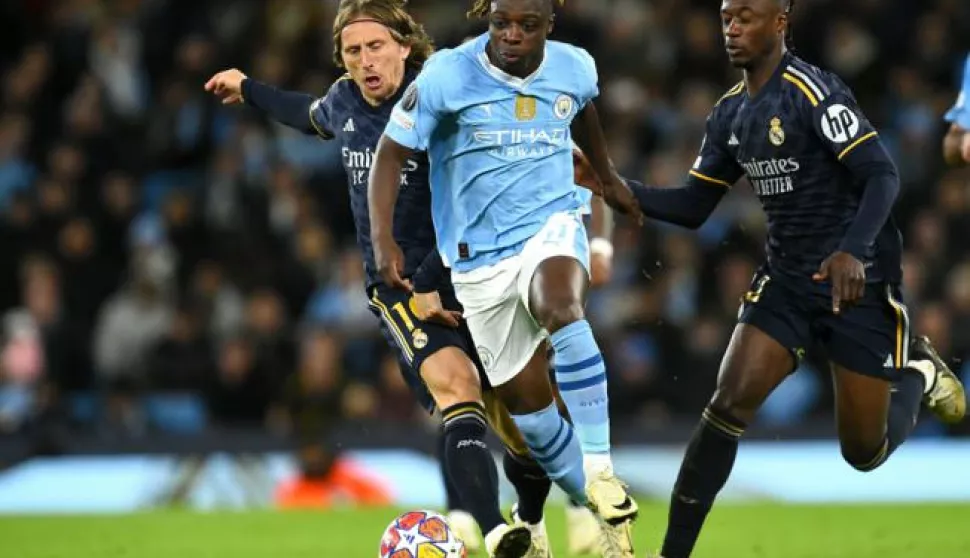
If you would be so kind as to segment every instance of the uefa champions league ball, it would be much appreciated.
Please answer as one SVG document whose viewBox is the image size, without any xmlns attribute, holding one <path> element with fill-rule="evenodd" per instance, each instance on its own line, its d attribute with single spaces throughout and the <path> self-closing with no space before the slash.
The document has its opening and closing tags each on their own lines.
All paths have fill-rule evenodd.
<svg viewBox="0 0 970 558">
<path fill-rule="evenodd" d="M 467 552 L 462 541 L 457 538 L 442 515 L 430 511 L 409 511 L 394 519 L 386 529 L 381 540 L 379 558 L 467 558 Z"/>
</svg>

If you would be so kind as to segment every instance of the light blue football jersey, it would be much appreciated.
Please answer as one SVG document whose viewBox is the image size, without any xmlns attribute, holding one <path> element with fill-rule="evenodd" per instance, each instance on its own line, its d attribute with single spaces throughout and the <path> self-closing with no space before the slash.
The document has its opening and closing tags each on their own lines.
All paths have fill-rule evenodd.
<svg viewBox="0 0 970 558">
<path fill-rule="evenodd" d="M 490 63 L 484 51 L 489 37 L 485 34 L 459 47 L 436 52 L 393 110 L 384 134 L 403 146 L 429 152 L 432 208 L 439 249 L 445 264 L 460 272 L 491 264 L 518 253 L 526 241 L 536 234 L 553 214 L 564 211 L 579 211 L 583 203 L 574 184 L 570 125 L 580 109 L 598 94 L 595 62 L 585 50 L 560 42 L 548 41 L 540 68 L 526 79 L 508 75 Z"/>
<path fill-rule="evenodd" d="M 581 213 L 584 215 L 589 215 L 592 213 L 591 202 L 593 194 L 591 190 L 578 185 L 576 185 L 576 194 L 581 206 Z"/>
<path fill-rule="evenodd" d="M 954 106 L 946 113 L 945 117 L 946 121 L 956 124 L 965 129 L 970 129 L 970 54 L 968 54 L 965 65 L 962 80 L 961 88 Z"/>
</svg>

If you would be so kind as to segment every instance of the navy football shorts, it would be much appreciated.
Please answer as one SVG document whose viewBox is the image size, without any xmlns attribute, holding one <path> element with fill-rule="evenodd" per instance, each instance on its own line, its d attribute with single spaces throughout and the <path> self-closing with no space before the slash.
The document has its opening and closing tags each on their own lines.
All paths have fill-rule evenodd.
<svg viewBox="0 0 970 558">
<path fill-rule="evenodd" d="M 893 283 L 875 282 L 867 284 L 863 298 L 854 304 L 843 308 L 839 316 L 831 312 L 831 288 L 830 284 L 816 284 L 809 278 L 802 280 L 783 276 L 773 277 L 763 268 L 754 277 L 750 289 L 743 297 L 738 321 L 757 327 L 781 344 L 800 360 L 811 347 L 821 346 L 832 362 L 855 372 L 892 381 L 896 380 L 907 361 L 910 331 L 908 313 L 903 303 L 899 285 Z"/>
<path fill-rule="evenodd" d="M 459 328 L 423 321 L 416 317 L 411 294 L 401 290 L 379 285 L 369 289 L 369 308 L 381 321 L 381 331 L 390 346 L 395 349 L 403 376 L 421 406 L 431 413 L 435 407 L 434 400 L 420 376 L 420 368 L 424 360 L 443 348 L 456 347 L 470 357 L 484 382 L 485 376 L 469 331 L 463 321 Z M 444 309 L 461 311 L 461 306 L 453 292 L 439 292 Z"/>
</svg>

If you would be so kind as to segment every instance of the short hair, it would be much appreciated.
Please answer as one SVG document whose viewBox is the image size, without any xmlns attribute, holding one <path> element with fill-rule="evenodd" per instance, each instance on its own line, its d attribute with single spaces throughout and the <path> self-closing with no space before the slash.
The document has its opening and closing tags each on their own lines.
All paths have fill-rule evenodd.
<svg viewBox="0 0 970 558">
<path fill-rule="evenodd" d="M 433 42 L 422 26 L 406 11 L 407 0 L 341 0 L 333 26 L 334 61 L 337 67 L 344 68 L 341 54 L 342 50 L 341 34 L 344 28 L 355 21 L 364 20 L 374 21 L 387 27 L 394 40 L 403 45 L 410 47 L 411 51 L 406 61 L 406 65 L 415 69 L 420 69 L 424 62 L 430 57 L 434 50 Z"/>
<path fill-rule="evenodd" d="M 475 0 L 472 9 L 466 13 L 468 18 L 484 18 L 488 16 L 492 0 Z M 557 3 L 561 6 L 564 5 L 565 0 L 552 0 L 553 6 Z"/>
<path fill-rule="evenodd" d="M 794 50 L 793 33 L 791 19 L 796 0 L 781 0 L 783 8 L 783 12 L 789 20 L 785 32 L 785 44 L 789 50 Z"/>
</svg>

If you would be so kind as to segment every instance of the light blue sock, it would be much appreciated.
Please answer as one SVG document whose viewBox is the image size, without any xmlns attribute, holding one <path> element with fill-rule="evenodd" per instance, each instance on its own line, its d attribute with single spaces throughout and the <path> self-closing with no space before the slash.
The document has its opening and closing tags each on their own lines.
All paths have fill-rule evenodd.
<svg viewBox="0 0 970 558">
<path fill-rule="evenodd" d="M 588 322 L 584 319 L 570 324 L 550 336 L 555 354 L 554 361 L 555 376 L 563 400 L 567 407 L 584 454 L 610 454 L 610 429 L 606 371 L 603 359 Z"/>
<path fill-rule="evenodd" d="M 523 415 L 511 415 L 538 463 L 544 468 L 550 478 L 565 491 L 568 496 L 582 504 L 587 502 L 585 491 L 585 476 L 583 468 L 583 456 L 577 439 L 570 424 L 562 418 L 554 402 L 549 407 L 534 413 Z"/>
</svg>

